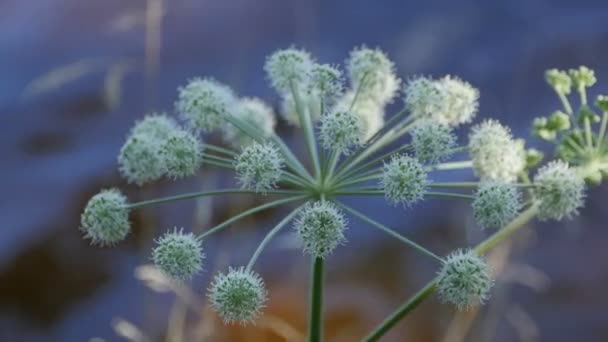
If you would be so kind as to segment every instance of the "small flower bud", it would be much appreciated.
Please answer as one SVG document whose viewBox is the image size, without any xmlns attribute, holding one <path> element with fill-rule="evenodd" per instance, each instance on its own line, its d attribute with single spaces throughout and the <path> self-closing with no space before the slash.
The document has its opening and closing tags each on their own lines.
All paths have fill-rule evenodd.
<svg viewBox="0 0 608 342">
<path fill-rule="evenodd" d="M 534 168 L 540 164 L 544 157 L 544 154 L 540 151 L 536 149 L 532 148 L 526 150 L 526 169 L 529 169 Z"/>
<path fill-rule="evenodd" d="M 130 224 L 128 219 L 129 211 L 126 207 L 127 201 L 125 196 L 115 189 L 103 190 L 91 198 L 87 204 L 81 216 L 81 224 L 80 229 L 84 234 L 85 238 L 90 239 L 92 244 L 97 244 L 103 246 L 111 246 L 120 241 L 124 240 L 130 231 Z"/>
<path fill-rule="evenodd" d="M 291 85 L 292 81 L 296 85 L 300 91 L 304 90 L 309 84 L 311 71 L 313 68 L 313 60 L 309 53 L 305 51 L 289 48 L 290 49 L 278 50 L 269 56 L 265 64 L 264 69 L 271 84 L 280 94 L 288 94 L 292 92 Z"/>
<path fill-rule="evenodd" d="M 392 156 L 391 161 L 385 164 L 383 168 L 383 177 L 380 185 L 384 191 L 386 200 L 394 204 L 402 203 L 409 206 L 423 198 L 428 184 L 428 176 L 422 164 L 415 158 L 405 155 Z"/>
<path fill-rule="evenodd" d="M 192 133 L 182 130 L 176 130 L 170 134 L 164 142 L 160 145 L 158 154 L 163 161 L 166 169 L 166 174 L 173 179 L 176 179 L 194 175 L 198 170 L 202 161 L 202 147 L 200 142 Z"/>
<path fill-rule="evenodd" d="M 279 181 L 283 173 L 284 160 L 279 150 L 272 143 L 266 143 L 262 144 L 255 142 L 244 148 L 242 152 L 237 158 L 235 164 L 235 171 L 237 175 L 238 181 L 243 188 L 250 189 L 263 193 L 275 187 L 277 182 Z"/>
<path fill-rule="evenodd" d="M 273 135 L 276 122 L 272 109 L 265 103 L 261 100 L 256 98 L 244 98 L 239 101 L 234 110 L 234 116 L 239 119 L 250 124 L 252 126 L 258 128 L 265 138 L 269 137 Z M 237 127 L 231 124 L 226 124 L 224 127 L 224 140 L 236 148 L 244 147 L 251 144 L 254 140 Z"/>
<path fill-rule="evenodd" d="M 337 246 L 345 242 L 344 231 L 346 228 L 346 221 L 340 210 L 330 203 L 325 201 L 319 201 L 312 203 L 307 203 L 305 207 L 301 209 L 298 219 L 295 222 L 294 227 L 302 242 L 304 252 L 319 258 L 325 258 L 332 253 Z"/>
<path fill-rule="evenodd" d="M 254 322 L 261 312 L 267 300 L 267 293 L 262 279 L 257 273 L 241 268 L 236 269 L 230 268 L 227 274 L 221 274 L 216 275 L 210 287 L 208 296 L 211 306 L 219 315 L 223 320 L 225 324 L 230 324 L 238 322 L 242 325 Z"/>
<path fill-rule="evenodd" d="M 493 285 L 490 268 L 484 259 L 480 258 L 473 250 L 457 250 L 448 256 L 444 262 L 442 268 L 438 274 L 438 293 L 442 301 L 456 306 L 458 310 L 466 310 L 477 305 L 482 304 L 489 298 L 489 293 Z"/>
<path fill-rule="evenodd" d="M 585 66 L 581 66 L 577 69 L 570 69 L 569 74 L 572 80 L 572 82 L 575 88 L 580 89 L 593 86 L 597 80 L 594 71 L 590 69 Z"/>
<path fill-rule="evenodd" d="M 153 250 L 152 255 L 152 259 L 155 265 L 167 275 L 178 280 L 188 280 L 202 270 L 202 264 L 205 256 L 202 250 L 201 242 L 191 233 L 183 233 L 183 229 L 178 230 L 175 228 L 172 232 L 168 231 L 159 239 L 155 241 L 156 245 Z"/>
<path fill-rule="evenodd" d="M 315 64 L 312 69 L 309 87 L 309 92 L 318 94 L 318 97 L 323 100 L 324 105 L 326 106 L 334 103 L 338 96 L 342 95 L 343 89 L 343 79 L 342 72 L 335 67 L 328 64 Z"/>
<path fill-rule="evenodd" d="M 516 187 L 510 184 L 491 181 L 481 183 L 475 195 L 472 205 L 475 219 L 482 228 L 502 228 L 516 216 L 521 208 L 521 196 Z"/>
<path fill-rule="evenodd" d="M 160 179 L 166 171 L 165 160 L 157 153 L 162 140 L 147 134 L 137 134 L 129 137 L 121 149 L 118 158 L 119 170 L 122 176 L 130 183 L 134 183 L 141 186 L 146 183 Z"/>
<path fill-rule="evenodd" d="M 597 107 L 603 112 L 608 112 L 608 96 L 604 95 L 598 95 L 595 103 L 596 107 Z"/>
<path fill-rule="evenodd" d="M 474 171 L 482 179 L 512 182 L 516 180 L 518 175 L 525 167 L 525 153 L 522 141 L 518 140 L 514 140 L 509 129 L 495 120 L 487 120 L 473 127 L 469 136 L 469 150 L 472 158 Z"/>
<path fill-rule="evenodd" d="M 332 111 L 322 117 L 320 131 L 320 136 L 323 146 L 327 150 L 332 150 L 340 153 L 349 154 L 352 149 L 361 145 L 363 136 L 363 126 L 360 118 L 354 111 Z"/>
<path fill-rule="evenodd" d="M 231 107 L 235 101 L 235 96 L 233 92 L 229 87 L 218 82 L 210 78 L 195 78 L 189 82 L 186 86 L 179 89 L 178 101 L 176 103 L 176 109 L 188 123 L 191 128 L 205 132 L 211 132 L 221 127 L 226 124 L 224 116 L 231 112 Z"/>
<path fill-rule="evenodd" d="M 551 219 L 560 220 L 564 218 L 570 218 L 578 214 L 578 210 L 583 206 L 585 194 L 585 184 L 583 179 L 571 168 L 564 162 L 559 160 L 551 162 L 539 169 L 537 174 L 534 179 L 535 189 L 535 195 L 539 202 L 539 218 L 543 220 Z"/>
<path fill-rule="evenodd" d="M 567 95 L 571 93 L 572 82 L 570 77 L 565 71 L 561 71 L 557 69 L 550 69 L 545 72 L 545 78 L 548 84 L 552 86 L 555 91 L 559 94 L 563 95 Z"/>
<path fill-rule="evenodd" d="M 349 58 L 346 62 L 351 84 L 353 90 L 359 91 L 361 97 L 372 99 L 382 106 L 391 102 L 396 96 L 400 86 L 401 80 L 396 76 L 394 63 L 387 57 L 385 53 L 378 49 L 372 49 L 362 46 L 351 51 Z"/>
<path fill-rule="evenodd" d="M 452 151 L 456 144 L 456 137 L 452 131 L 448 126 L 429 120 L 424 120 L 415 126 L 411 133 L 412 137 L 412 147 L 417 158 L 423 163 L 434 165 L 447 159 L 452 155 Z"/>
</svg>

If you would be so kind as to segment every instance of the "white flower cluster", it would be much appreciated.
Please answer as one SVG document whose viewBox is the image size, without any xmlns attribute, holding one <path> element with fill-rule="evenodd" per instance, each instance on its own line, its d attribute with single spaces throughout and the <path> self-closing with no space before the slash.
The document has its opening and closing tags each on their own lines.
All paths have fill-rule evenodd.
<svg viewBox="0 0 608 342">
<path fill-rule="evenodd" d="M 239 182 L 244 189 L 252 189 L 258 192 L 264 193 L 273 188 L 280 179 L 283 173 L 284 160 L 278 149 L 272 143 L 266 143 L 262 144 L 255 142 L 245 148 L 235 161 L 235 171 Z"/>
</svg>

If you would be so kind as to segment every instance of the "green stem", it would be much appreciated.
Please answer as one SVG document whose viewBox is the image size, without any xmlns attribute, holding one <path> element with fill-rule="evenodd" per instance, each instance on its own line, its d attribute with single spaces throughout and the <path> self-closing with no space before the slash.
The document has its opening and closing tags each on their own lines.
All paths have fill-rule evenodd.
<svg viewBox="0 0 608 342">
<path fill-rule="evenodd" d="M 587 146 L 588 148 L 592 149 L 593 147 L 592 137 L 591 126 L 590 121 L 588 117 L 585 117 L 584 120 L 584 130 Z"/>
<path fill-rule="evenodd" d="M 572 107 L 567 97 L 563 94 L 559 92 L 557 92 L 558 96 L 559 97 L 566 112 L 568 114 L 571 116 L 573 116 L 574 115 Z"/>
<path fill-rule="evenodd" d="M 294 210 L 282 220 L 270 231 L 268 233 L 265 237 L 261 242 L 255 251 L 246 267 L 247 272 L 251 271 L 251 270 L 258 258 L 261 253 L 276 234 L 297 214 L 302 206 L 301 206 Z"/>
<path fill-rule="evenodd" d="M 323 292 L 324 270 L 324 262 L 323 258 L 317 257 L 313 257 L 312 274 L 310 300 L 309 331 L 308 342 L 321 342 L 323 339 Z"/>
<path fill-rule="evenodd" d="M 378 163 L 391 156 L 407 150 L 411 149 L 411 145 L 407 144 L 393 150 L 373 159 L 372 160 L 353 169 L 336 178 L 337 178 L 337 183 L 353 175 L 360 171 L 373 166 Z"/>
<path fill-rule="evenodd" d="M 598 151 L 600 151 L 603 145 L 603 143 L 608 123 L 608 112 L 603 112 L 602 120 L 600 126 L 600 128 L 598 136 L 597 147 Z"/>
<path fill-rule="evenodd" d="M 411 240 L 405 237 L 386 226 L 372 219 L 358 211 L 342 203 L 335 202 L 340 206 L 347 211 L 354 215 L 358 217 L 365 222 L 377 228 L 400 241 L 413 248 L 420 253 L 433 258 L 443 263 L 443 259 L 432 252 Z"/>
<path fill-rule="evenodd" d="M 431 281 L 422 289 L 398 308 L 361 341 L 369 342 L 377 341 L 392 328 L 402 319 L 426 299 L 436 291 L 437 285 L 437 280 L 436 278 Z M 528 222 L 538 214 L 538 207 L 533 205 L 523 212 L 509 224 L 481 243 L 474 249 L 478 254 L 483 254 L 499 243 L 507 239 L 524 226 Z"/>
<path fill-rule="evenodd" d="M 234 170 L 234 165 L 223 162 L 215 161 L 217 160 L 208 159 L 205 157 L 203 157 L 203 163 L 218 167 L 231 170 Z"/>
<path fill-rule="evenodd" d="M 319 178 L 321 171 L 320 172 L 319 158 L 314 133 L 314 127 L 313 129 L 310 113 L 303 105 L 302 100 L 299 93 L 296 85 L 293 80 L 290 80 L 290 86 L 295 103 L 297 113 L 305 135 L 308 149 L 313 166 L 315 171 L 315 175 Z"/>
<path fill-rule="evenodd" d="M 234 157 L 238 155 L 238 153 L 234 151 L 224 148 L 211 144 L 203 144 L 203 149 L 208 149 L 217 152 L 222 153 L 229 156 Z"/>
<path fill-rule="evenodd" d="M 450 198 L 454 198 L 472 200 L 474 199 L 474 196 L 470 195 L 456 193 L 436 192 L 425 192 L 425 196 L 436 197 Z"/>
<path fill-rule="evenodd" d="M 304 199 L 309 197 L 309 195 L 301 195 L 282 199 L 271 202 L 252 208 L 237 215 L 215 226 L 204 232 L 198 236 L 201 240 L 239 220 L 243 218 L 269 208 L 275 207 L 291 202 Z"/>
<path fill-rule="evenodd" d="M 469 161 L 461 161 L 444 163 L 436 165 L 431 169 L 433 170 L 445 170 L 464 169 L 471 168 L 473 164 L 472 165 L 472 161 L 468 160 Z"/>
</svg>

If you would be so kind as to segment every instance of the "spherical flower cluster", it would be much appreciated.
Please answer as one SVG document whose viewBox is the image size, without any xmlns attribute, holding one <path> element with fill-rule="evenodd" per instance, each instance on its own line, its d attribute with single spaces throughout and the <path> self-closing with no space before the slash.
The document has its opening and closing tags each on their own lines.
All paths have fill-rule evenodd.
<svg viewBox="0 0 608 342">
<path fill-rule="evenodd" d="M 303 90 L 308 86 L 314 63 L 312 58 L 308 52 L 292 48 L 279 50 L 269 56 L 265 64 L 264 69 L 271 84 L 280 94 L 287 94 L 292 92 L 292 82 L 299 90 Z"/>
<path fill-rule="evenodd" d="M 161 238 L 155 241 L 156 245 L 153 250 L 152 255 L 152 259 L 155 265 L 167 275 L 178 280 L 186 280 L 191 278 L 202 270 L 202 264 L 205 256 L 202 250 L 201 242 L 191 233 L 183 233 L 183 229 L 179 230 L 175 229 L 165 233 Z"/>
<path fill-rule="evenodd" d="M 295 222 L 294 227 L 302 242 L 304 252 L 319 258 L 324 258 L 331 254 L 336 247 L 345 242 L 344 232 L 346 228 L 346 220 L 338 208 L 334 205 L 325 201 L 319 201 L 312 203 L 307 203 L 305 207 L 301 209 L 298 219 Z"/>
<path fill-rule="evenodd" d="M 380 185 L 384 191 L 385 196 L 388 201 L 394 204 L 402 203 L 409 206 L 423 198 L 429 181 L 424 167 L 416 158 L 406 155 L 392 156 L 391 161 L 385 164 L 383 168 L 383 176 Z"/>
<path fill-rule="evenodd" d="M 572 80 L 573 85 L 578 89 L 582 89 L 586 87 L 590 87 L 594 85 L 597 81 L 594 70 L 590 69 L 585 66 L 581 66 L 577 69 L 570 69 L 569 74 Z"/>
<path fill-rule="evenodd" d="M 182 130 L 174 130 L 160 145 L 158 154 L 164 163 L 166 175 L 173 179 L 182 178 L 188 176 L 194 175 L 200 167 L 202 160 L 202 147 L 198 139 L 189 132 Z"/>
<path fill-rule="evenodd" d="M 329 105 L 333 103 L 339 95 L 341 95 L 343 91 L 343 76 L 341 71 L 336 67 L 326 64 L 315 64 L 312 68 L 308 92 L 317 94 L 319 99 L 323 100 L 324 105 Z"/>
<path fill-rule="evenodd" d="M 562 95 L 566 95 L 570 94 L 572 86 L 572 81 L 569 75 L 565 71 L 561 71 L 557 69 L 550 69 L 545 72 L 545 78 L 548 84 L 552 86 L 557 93 Z"/>
<path fill-rule="evenodd" d="M 144 134 L 136 134 L 129 137 L 121 149 L 118 158 L 119 170 L 122 176 L 130 183 L 134 183 L 140 185 L 160 179 L 165 174 L 165 166 L 161 158 L 158 153 L 160 142 L 156 137 Z"/>
<path fill-rule="evenodd" d="M 147 135 L 153 137 L 157 139 L 166 139 L 168 135 L 179 128 L 177 122 L 163 113 L 153 113 L 148 115 L 142 120 L 136 123 L 136 125 L 132 128 L 131 132 L 131 136 L 140 135 Z"/>
<path fill-rule="evenodd" d="M 236 269 L 230 268 L 227 274 L 217 274 L 210 287 L 208 296 L 211 306 L 220 316 L 226 324 L 238 322 L 243 325 L 253 322 L 259 315 L 267 300 L 267 292 L 264 286 L 264 282 L 257 273 L 241 268 Z"/>
<path fill-rule="evenodd" d="M 479 94 L 478 90 L 466 82 L 454 77 L 448 75 L 438 80 L 434 80 L 430 78 L 422 77 L 414 78 L 407 83 L 404 90 L 405 94 L 405 104 L 412 114 L 419 117 L 428 117 L 436 122 L 451 126 L 457 126 L 471 121 L 477 115 Z"/>
<path fill-rule="evenodd" d="M 434 165 L 447 159 L 452 155 L 452 151 L 456 144 L 456 137 L 452 131 L 448 126 L 429 120 L 424 120 L 415 126 L 411 133 L 412 137 L 412 147 L 417 158 L 423 163 Z"/>
<path fill-rule="evenodd" d="M 384 106 L 371 99 L 359 97 L 355 99 L 355 91 L 348 91 L 338 100 L 332 111 L 349 111 L 355 113 L 359 118 L 362 127 L 361 130 L 361 141 L 364 142 L 373 136 L 384 124 Z"/>
<path fill-rule="evenodd" d="M 578 210 L 583 206 L 585 194 L 585 184 L 583 179 L 566 163 L 562 161 L 553 161 L 538 170 L 538 172 L 534 179 L 535 189 L 535 196 L 539 202 L 539 218 L 543 220 L 550 219 L 560 220 L 564 218 L 570 218 L 578 214 Z"/>
<path fill-rule="evenodd" d="M 372 49 L 362 46 L 351 51 L 350 55 L 346 63 L 351 83 L 352 89 L 360 92 L 360 97 L 372 99 L 382 105 L 389 103 L 394 99 L 399 89 L 401 81 L 396 75 L 395 70 L 394 63 L 387 57 L 385 53 L 378 49 Z"/>
<path fill-rule="evenodd" d="M 263 137 L 267 138 L 273 135 L 276 122 L 272 109 L 265 103 L 261 100 L 256 98 L 244 98 L 239 100 L 237 104 L 234 108 L 234 116 L 256 128 L 262 133 Z M 231 124 L 224 125 L 224 140 L 236 148 L 240 148 L 249 145 L 253 143 L 253 139 L 238 128 Z"/>
<path fill-rule="evenodd" d="M 352 148 L 359 146 L 362 142 L 364 130 L 360 117 L 353 111 L 333 111 L 323 116 L 321 123 L 320 131 L 319 135 L 324 148 L 328 150 L 332 150 L 339 153 L 349 154 Z"/>
<path fill-rule="evenodd" d="M 495 120 L 487 120 L 473 127 L 469 136 L 469 151 L 472 159 L 474 172 L 482 179 L 494 180 L 506 182 L 512 182 L 516 180 L 518 175 L 525 167 L 525 153 L 522 141 L 513 139 L 509 129 Z"/>
<path fill-rule="evenodd" d="M 474 216 L 478 224 L 483 228 L 502 228 L 516 216 L 522 206 L 520 193 L 513 184 L 491 181 L 487 181 L 481 183 L 476 193 L 472 204 L 473 208 Z"/>
<path fill-rule="evenodd" d="M 221 127 L 226 124 L 225 115 L 229 114 L 235 101 L 235 96 L 233 92 L 229 87 L 209 78 L 195 78 L 189 82 L 186 86 L 179 89 L 178 101 L 176 103 L 176 109 L 188 123 L 191 128 L 205 132 L 211 132 Z"/>
<path fill-rule="evenodd" d="M 124 239 L 130 231 L 129 214 L 126 197 L 117 190 L 111 189 L 109 190 L 103 190 L 91 198 L 87 204 L 81 216 L 81 224 L 80 229 L 84 234 L 85 238 L 91 239 L 92 244 L 97 244 L 103 246 L 111 246 Z"/>
<path fill-rule="evenodd" d="M 465 310 L 479 304 L 483 304 L 489 297 L 489 292 L 493 285 L 490 268 L 484 259 L 480 258 L 473 250 L 457 250 L 448 256 L 444 262 L 442 268 L 438 274 L 438 291 L 441 301 L 455 305 L 460 310 Z"/>
<path fill-rule="evenodd" d="M 239 182 L 242 187 L 246 189 L 251 189 L 263 193 L 273 188 L 280 179 L 283 173 L 284 160 L 279 150 L 272 143 L 266 143 L 262 144 L 255 141 L 254 143 L 244 148 L 242 152 L 237 158 L 235 164 L 235 171 Z"/>
</svg>

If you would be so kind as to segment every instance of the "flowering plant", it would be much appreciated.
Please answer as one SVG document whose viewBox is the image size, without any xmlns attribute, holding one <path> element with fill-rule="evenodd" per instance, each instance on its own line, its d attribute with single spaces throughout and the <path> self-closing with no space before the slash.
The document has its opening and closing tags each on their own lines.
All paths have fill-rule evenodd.
<svg viewBox="0 0 608 342">
<path fill-rule="evenodd" d="M 464 310 L 488 301 L 493 283 L 492 271 L 483 256 L 489 249 L 510 236 L 532 218 L 559 220 L 575 216 L 583 205 L 586 182 L 597 185 L 608 172 L 606 129 L 608 117 L 608 97 L 599 96 L 595 105 L 602 113 L 601 117 L 588 105 L 586 89 L 595 83 L 594 72 L 584 67 L 568 72 L 549 70 L 545 76 L 561 100 L 565 110 L 533 120 L 536 135 L 557 145 L 557 159 L 539 168 L 533 178 L 530 174 L 541 162 L 543 154 L 533 149 L 526 149 L 523 140 L 515 138 L 507 127 L 492 118 L 482 121 L 471 128 L 467 143 L 459 146 L 453 128 L 473 121 L 477 114 L 479 91 L 453 75 L 440 78 L 415 77 L 403 82 L 396 74 L 394 64 L 381 50 L 361 47 L 353 50 L 345 64 L 346 77 L 337 66 L 317 63 L 307 52 L 293 48 L 277 51 L 268 58 L 264 68 L 271 84 L 283 99 L 281 115 L 288 123 L 302 128 L 306 143 L 309 164 L 298 158 L 274 131 L 276 120 L 270 107 L 257 98 L 239 98 L 229 87 L 209 78 L 195 78 L 180 89 L 175 107 L 184 125 L 166 114 L 152 114 L 135 124 L 118 156 L 119 170 L 129 182 L 141 185 L 166 177 L 176 179 L 194 175 L 204 164 L 234 171 L 238 187 L 185 194 L 131 203 L 116 189 L 104 190 L 91 198 L 83 212 L 80 229 L 93 244 L 111 246 L 126 238 L 130 230 L 129 212 L 139 207 L 206 196 L 247 193 L 279 198 L 243 212 L 198 235 L 174 228 L 156 240 L 151 259 L 162 272 L 175 279 L 186 281 L 203 269 L 204 245 L 210 236 L 244 217 L 272 207 L 297 205 L 270 230 L 246 265 L 239 265 L 217 275 L 208 289 L 209 302 L 224 322 L 245 324 L 255 321 L 268 299 L 263 279 L 254 269 L 258 257 L 274 236 L 291 223 L 300 240 L 303 252 L 312 258 L 309 336 L 310 341 L 322 340 L 322 312 L 324 261 L 338 247 L 346 244 L 347 218 L 360 220 L 437 262 L 437 277 L 400 307 L 364 339 L 368 341 L 377 340 L 427 297 L 437 290 L 442 301 Z M 470 201 L 474 217 L 480 228 L 492 230 L 492 235 L 477 246 L 458 249 L 444 258 L 365 214 L 341 202 L 342 196 L 384 196 L 388 203 L 407 211 L 418 202 L 433 197 Z M 479 181 L 434 182 L 434 175 L 456 169 L 471 169 Z M 220 132 L 230 148 L 203 143 L 198 134 Z M 397 98 L 402 88 L 404 108 L 385 121 L 385 106 Z M 575 112 L 567 98 L 573 87 L 578 91 L 581 101 L 580 109 Z M 593 132 L 593 125 L 599 123 L 599 132 Z"/>
</svg>

